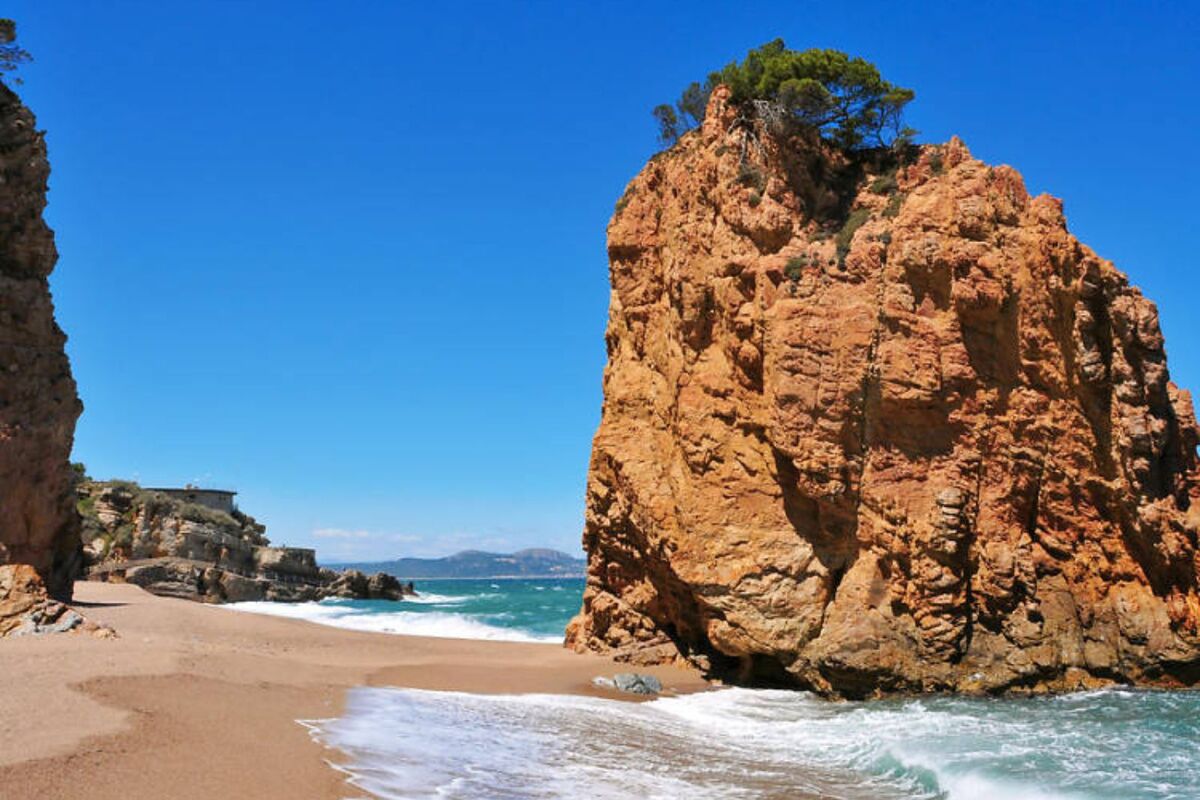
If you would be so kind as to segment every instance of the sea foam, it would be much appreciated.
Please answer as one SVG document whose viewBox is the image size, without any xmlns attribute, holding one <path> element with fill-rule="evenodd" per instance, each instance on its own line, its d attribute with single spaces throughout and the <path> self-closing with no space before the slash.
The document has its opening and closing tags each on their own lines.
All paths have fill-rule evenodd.
<svg viewBox="0 0 1200 800">
<path fill-rule="evenodd" d="M 1191 797 L 1200 777 L 1196 748 L 1200 699 L 1194 695 L 1126 692 L 1027 701 L 950 698 L 833 704 L 799 692 L 728 689 L 637 704 L 595 698 L 542 695 L 487 695 L 364 687 L 350 692 L 344 717 L 310 723 L 316 739 L 349 755 L 347 770 L 356 786 L 385 798 L 634 798 L 804 798 L 956 800 L 1181 800 Z"/>
<path fill-rule="evenodd" d="M 540 643 L 561 643 L 562 635 L 539 635 L 517 629 L 490 624 L 475 617 L 441 610 L 417 611 L 365 609 L 348 603 L 329 601 L 290 604 L 258 601 L 228 604 L 220 607 L 237 611 L 300 619 L 325 625 L 359 631 L 431 637 Z M 425 597 L 422 603 L 454 605 L 454 601 Z M 401 604 L 415 602 L 407 598 Z"/>
</svg>

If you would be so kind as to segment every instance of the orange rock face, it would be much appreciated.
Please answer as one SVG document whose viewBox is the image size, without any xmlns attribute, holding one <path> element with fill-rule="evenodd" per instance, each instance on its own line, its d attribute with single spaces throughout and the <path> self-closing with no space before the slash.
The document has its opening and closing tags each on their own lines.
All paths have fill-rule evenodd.
<svg viewBox="0 0 1200 800">
<path fill-rule="evenodd" d="M 1190 396 L 1170 383 L 1156 309 L 1119 271 L 1068 234 L 1059 200 L 1028 196 L 1018 172 L 977 162 L 957 139 L 884 171 L 848 164 L 812 141 L 743 121 L 718 88 L 703 127 L 649 163 L 631 184 L 608 228 L 612 289 L 602 423 L 593 444 L 584 539 L 590 569 L 583 610 L 568 629 L 568 645 L 644 664 L 684 658 L 729 681 L 797 686 L 852 698 L 897 691 L 1059 690 L 1120 682 L 1174 686 L 1200 681 L 1199 435 Z"/>
<path fill-rule="evenodd" d="M 0 253 L 0 565 L 30 565 L 41 579 L 33 582 L 25 570 L 8 570 L 21 580 L 0 580 L 0 595 L 18 591 L 23 595 L 37 595 L 43 584 L 54 595 L 69 599 L 72 581 L 80 565 L 79 527 L 69 460 L 76 420 L 81 410 L 64 347 L 65 337 L 55 322 L 47 279 L 57 258 L 52 232 L 42 220 L 49 172 L 43 135 L 36 130 L 34 117 L 12 92 L 0 85 Z M 9 607 L 0 596 L 0 616 Z"/>
</svg>

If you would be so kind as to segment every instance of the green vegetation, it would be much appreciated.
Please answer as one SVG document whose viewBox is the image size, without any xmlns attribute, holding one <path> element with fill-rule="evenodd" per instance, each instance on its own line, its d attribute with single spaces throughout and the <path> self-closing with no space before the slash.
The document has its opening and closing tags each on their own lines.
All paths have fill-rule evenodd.
<svg viewBox="0 0 1200 800">
<path fill-rule="evenodd" d="M 141 513 L 148 519 L 167 514 L 174 513 L 184 519 L 200 522 L 230 524 L 234 519 L 229 515 L 203 506 L 174 499 L 162 492 L 143 488 L 136 482 L 118 479 L 103 481 L 88 481 L 87 493 L 77 501 L 77 509 L 85 519 L 95 517 L 96 499 L 107 490 L 115 495 L 123 494 L 128 498 L 126 510 L 121 514 L 124 520 L 131 522 Z"/>
<path fill-rule="evenodd" d="M 883 195 L 889 195 L 893 193 L 897 190 L 898 186 L 895 171 L 877 178 L 870 184 L 869 189 L 872 193 Z"/>
<path fill-rule="evenodd" d="M 898 193 L 891 196 L 887 205 L 881 214 L 885 217 L 892 218 L 898 215 L 900 209 L 903 204 L 905 197 L 904 193 Z"/>
<path fill-rule="evenodd" d="M 115 548 L 119 547 L 127 551 L 132 547 L 134 528 L 132 522 L 122 522 L 115 530 L 109 543 L 109 549 Z"/>
<path fill-rule="evenodd" d="M 935 149 L 930 155 L 928 160 L 931 170 L 934 175 L 940 175 L 944 170 L 944 160 L 940 151 Z"/>
<path fill-rule="evenodd" d="M 659 104 L 651 112 L 659 126 L 659 141 L 668 146 L 675 143 L 684 132 L 694 126 L 681 127 L 681 123 L 675 110 L 670 104 Z"/>
<path fill-rule="evenodd" d="M 797 281 L 802 275 L 805 268 L 809 263 L 809 259 L 807 255 L 800 255 L 789 259 L 784 270 L 786 277 L 793 281 Z"/>
<path fill-rule="evenodd" d="M 114 479 L 103 483 L 113 488 L 123 490 L 135 496 L 142 492 L 140 485 L 132 481 L 118 479 Z"/>
<path fill-rule="evenodd" d="M 185 502 L 179 502 L 177 514 L 183 519 L 194 522 L 208 524 L 220 527 L 239 527 L 237 522 L 229 514 L 196 504 Z"/>
<path fill-rule="evenodd" d="M 681 135 L 702 122 L 709 95 L 720 84 L 730 87 L 733 102 L 769 118 L 789 120 L 819 132 L 823 138 L 842 149 L 853 150 L 908 142 L 916 132 L 902 124 L 903 109 L 915 96 L 914 91 L 884 81 L 875 64 L 833 49 L 789 50 L 781 38 L 750 51 L 742 62 L 733 62 L 710 74 L 704 83 L 692 82 L 674 105 L 662 104 L 651 111 L 659 125 L 659 138 L 665 145 L 673 144 Z"/>
<path fill-rule="evenodd" d="M 632 193 L 632 187 L 629 187 L 618 200 L 615 205 L 614 213 L 619 216 L 627 206 L 630 201 Z"/>
<path fill-rule="evenodd" d="M 110 480 L 82 482 L 76 507 L 80 517 L 82 541 L 97 550 L 100 558 L 107 558 L 117 550 L 130 558 L 136 541 L 143 551 L 147 546 L 137 540 L 143 534 L 151 544 L 165 526 L 171 528 L 177 518 L 216 529 L 254 544 L 266 545 L 265 528 L 251 517 L 236 509 L 229 513 L 171 497 L 166 493 L 143 488 L 131 481 Z M 101 522 L 98 508 L 107 508 L 106 522 Z M 113 512 L 119 515 L 115 520 L 107 515 Z"/>
<path fill-rule="evenodd" d="M 159 516 L 168 514 L 173 510 L 175 502 L 165 494 L 143 490 L 135 498 L 135 504 L 144 508 L 146 519 L 151 520 Z"/>
<path fill-rule="evenodd" d="M 845 259 L 849 252 L 855 233 L 870 218 L 870 209 L 861 208 L 852 212 L 837 235 L 836 242 L 837 261 L 839 265 L 844 265 Z"/>
<path fill-rule="evenodd" d="M 761 203 L 762 199 L 762 195 L 757 191 L 752 191 L 749 196 L 749 203 L 752 208 L 758 207 Z"/>
<path fill-rule="evenodd" d="M 78 513 L 84 517 L 94 516 L 95 512 L 95 498 L 89 495 L 78 500 L 76 505 Z"/>
<path fill-rule="evenodd" d="M 15 43 L 17 37 L 15 20 L 0 17 L 0 83 L 6 82 L 5 75 L 16 71 L 22 64 L 32 61 L 31 55 Z M 20 78 L 14 77 L 13 82 L 17 84 L 22 83 Z"/>
<path fill-rule="evenodd" d="M 751 188 L 760 193 L 765 190 L 766 178 L 762 171 L 758 167 L 744 162 L 740 167 L 736 180 L 737 183 Z"/>
</svg>

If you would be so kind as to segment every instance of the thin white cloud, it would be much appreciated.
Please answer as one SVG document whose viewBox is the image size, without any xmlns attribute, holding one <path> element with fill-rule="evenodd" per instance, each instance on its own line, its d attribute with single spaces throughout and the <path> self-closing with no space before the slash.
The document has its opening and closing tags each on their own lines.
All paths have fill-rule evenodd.
<svg viewBox="0 0 1200 800">
<path fill-rule="evenodd" d="M 373 535 L 368 531 L 364 530 L 350 530 L 334 528 L 321 528 L 313 531 L 313 537 L 327 539 L 362 539 L 369 538 Z"/>
</svg>

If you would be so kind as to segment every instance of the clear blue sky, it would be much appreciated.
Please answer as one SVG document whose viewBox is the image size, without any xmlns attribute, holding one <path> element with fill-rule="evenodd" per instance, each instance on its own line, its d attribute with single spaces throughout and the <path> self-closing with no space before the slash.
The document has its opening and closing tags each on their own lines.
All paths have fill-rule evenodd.
<svg viewBox="0 0 1200 800">
<path fill-rule="evenodd" d="M 77 432 L 76 456 L 98 477 L 125 476 L 150 484 L 197 482 L 238 489 L 243 508 L 266 523 L 275 542 L 315 545 L 327 560 L 543 545 L 578 551 L 589 443 L 599 417 L 608 285 L 603 232 L 615 199 L 656 147 L 649 108 L 748 49 L 780 35 L 793 47 L 835 47 L 873 59 L 889 79 L 918 91 L 909 118 L 929 142 L 960 134 L 979 158 L 1020 168 L 1031 190 L 1064 196 L 1071 230 L 1125 270 L 1160 305 L 1175 380 L 1200 389 L 1196 197 L 1200 187 L 1197 4 L 972 3 L 462 3 L 103 0 L 22 0 L 2 4 L 37 62 L 24 69 L 23 95 L 47 131 L 53 170 L 49 217 L 62 258 L 51 282 L 86 410 Z"/>
</svg>

